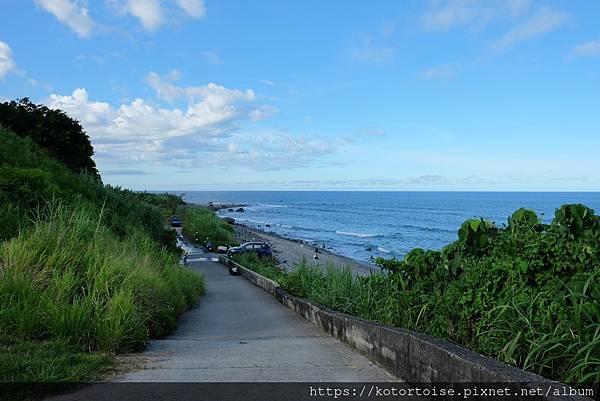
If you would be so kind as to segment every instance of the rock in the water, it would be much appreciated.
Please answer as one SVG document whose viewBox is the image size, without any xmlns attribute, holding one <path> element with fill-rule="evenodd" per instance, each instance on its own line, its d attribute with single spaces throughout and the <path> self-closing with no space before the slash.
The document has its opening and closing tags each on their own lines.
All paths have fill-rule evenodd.
<svg viewBox="0 0 600 401">
<path fill-rule="evenodd" d="M 235 223 L 235 219 L 230 217 L 225 217 L 223 220 L 229 224 L 233 225 Z"/>
<path fill-rule="evenodd" d="M 228 209 L 229 212 L 233 212 L 235 210 L 231 208 Z"/>
<path fill-rule="evenodd" d="M 244 208 L 241 207 L 237 209 L 236 212 L 240 212 L 241 213 L 245 212 Z"/>
</svg>

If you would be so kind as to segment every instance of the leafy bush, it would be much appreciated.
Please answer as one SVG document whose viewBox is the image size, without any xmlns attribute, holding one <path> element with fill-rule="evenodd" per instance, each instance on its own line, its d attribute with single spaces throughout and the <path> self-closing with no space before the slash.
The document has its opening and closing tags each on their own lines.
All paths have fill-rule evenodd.
<svg viewBox="0 0 600 401">
<path fill-rule="evenodd" d="M 481 219 L 471 219 L 464 222 L 461 226 L 458 232 L 459 242 L 463 246 L 464 250 L 470 254 L 475 255 L 485 253 L 491 243 L 493 238 L 496 233 L 496 229 L 493 223 L 487 220 Z"/>
</svg>

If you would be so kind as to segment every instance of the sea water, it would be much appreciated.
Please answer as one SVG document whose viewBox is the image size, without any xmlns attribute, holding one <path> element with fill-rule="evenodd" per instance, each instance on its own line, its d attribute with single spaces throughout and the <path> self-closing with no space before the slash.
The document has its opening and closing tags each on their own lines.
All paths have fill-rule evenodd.
<svg viewBox="0 0 600 401">
<path fill-rule="evenodd" d="M 555 209 L 565 203 L 582 203 L 600 212 L 600 193 L 502 192 L 353 192 L 321 191 L 253 192 L 242 191 L 238 192 L 185 192 L 184 199 L 191 203 L 247 203 L 243 213 L 225 210 L 218 212 L 221 217 L 231 216 L 238 222 L 291 238 L 300 239 L 326 247 L 340 254 L 360 260 L 368 261 L 377 257 L 402 257 L 413 248 L 438 249 L 457 239 L 458 228 L 466 219 L 481 217 L 494 221 L 499 227 L 507 223 L 507 219 L 517 208 L 524 207 L 532 209 L 546 222 L 551 222 Z"/>
</svg>

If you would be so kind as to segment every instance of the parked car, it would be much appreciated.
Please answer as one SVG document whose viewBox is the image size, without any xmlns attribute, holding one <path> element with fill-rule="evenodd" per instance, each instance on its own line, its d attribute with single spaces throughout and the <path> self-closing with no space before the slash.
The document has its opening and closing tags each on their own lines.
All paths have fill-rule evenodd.
<svg viewBox="0 0 600 401">
<path fill-rule="evenodd" d="M 182 222 L 180 218 L 176 216 L 171 216 L 170 219 L 170 223 L 171 227 L 182 227 Z"/>
<path fill-rule="evenodd" d="M 227 255 L 232 256 L 237 254 L 250 253 L 254 253 L 260 256 L 268 257 L 272 257 L 273 253 L 271 246 L 265 242 L 249 242 L 241 245 L 237 247 L 233 247 L 228 250 Z"/>
</svg>

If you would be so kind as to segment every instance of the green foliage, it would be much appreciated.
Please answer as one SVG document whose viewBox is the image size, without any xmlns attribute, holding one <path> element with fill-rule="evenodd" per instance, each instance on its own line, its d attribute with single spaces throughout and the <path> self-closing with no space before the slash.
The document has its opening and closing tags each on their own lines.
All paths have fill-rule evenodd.
<svg viewBox="0 0 600 401">
<path fill-rule="evenodd" d="M 498 229 L 485 220 L 468 220 L 460 227 L 458 240 L 439 251 L 413 250 L 403 259 L 377 259 L 382 271 L 367 277 L 353 276 L 349 269 L 337 269 L 331 266 L 325 271 L 302 262 L 290 273 L 271 274 L 266 262 L 242 260 L 242 264 L 276 280 L 291 293 L 336 310 L 366 319 L 419 331 L 466 346 L 476 351 L 550 378 L 570 382 L 600 382 L 600 229 L 593 211 L 581 205 L 566 205 L 559 208 L 551 225 L 541 224 L 535 213 L 526 209 L 519 209 L 510 217 L 508 228 Z"/>
<path fill-rule="evenodd" d="M 101 223 L 109 227 L 118 235 L 124 237 L 135 227 L 143 227 L 153 239 L 171 251 L 176 250 L 176 242 L 174 234 L 171 230 L 165 230 L 164 218 L 170 211 L 164 208 L 176 202 L 182 202 L 181 198 L 171 195 L 158 195 L 135 192 L 105 185 L 87 175 L 77 175 L 68 170 L 63 164 L 55 160 L 44 150 L 27 138 L 20 138 L 11 132 L 0 129 L 0 221 L 6 222 L 0 226 L 0 239 L 7 239 L 17 234 L 19 228 L 23 228 L 36 219 L 36 209 L 55 199 L 61 199 L 67 202 L 86 201 L 94 204 L 97 209 L 103 211 Z"/>
<path fill-rule="evenodd" d="M 496 232 L 496 229 L 493 223 L 487 220 L 481 219 L 470 219 L 463 223 L 458 232 L 459 242 L 469 254 L 474 255 L 482 254 L 486 252 Z"/>
<path fill-rule="evenodd" d="M 571 205 L 564 205 L 556 210 L 553 224 L 555 224 L 565 231 L 574 238 L 578 238 L 584 235 L 592 235 L 600 230 L 600 216 L 595 216 L 594 212 L 595 211 L 581 204 L 575 204 Z"/>
<path fill-rule="evenodd" d="M 23 380 L 41 381 L 68 380 L 88 380 L 98 378 L 102 367 L 111 366 L 113 353 L 140 349 L 153 337 L 165 335 L 176 327 L 176 317 L 194 303 L 203 291 L 202 277 L 180 266 L 178 262 L 175 233 L 165 229 L 165 218 L 170 212 L 169 207 L 182 199 L 171 195 L 156 195 L 125 190 L 104 185 L 90 175 L 74 173 L 31 140 L 0 129 L 0 354 L 0 381 Z"/>
<path fill-rule="evenodd" d="M 42 105 L 35 105 L 25 98 L 15 101 L 0 103 L 0 126 L 13 132 L 22 137 L 28 137 L 41 147 L 48 150 L 53 157 L 63 163 L 73 172 L 91 174 L 95 179 L 100 179 L 95 163 L 92 158 L 93 150 L 89 137 L 84 131 L 79 122 L 66 115 L 63 111 L 50 109 Z"/>
<path fill-rule="evenodd" d="M 275 259 L 273 258 L 260 257 L 254 253 L 244 253 L 242 254 L 234 255 L 233 260 L 238 263 L 270 279 L 278 282 L 284 278 L 284 272 L 278 265 Z"/>
<path fill-rule="evenodd" d="M 144 346 L 150 337 L 163 335 L 174 329 L 176 317 L 192 304 L 204 289 L 201 277 L 178 265 L 178 257 L 158 247 L 143 230 L 132 231 L 127 239 L 120 239 L 112 231 L 98 223 L 98 217 L 89 205 L 83 204 L 71 208 L 55 203 L 50 216 L 26 230 L 13 239 L 0 245 L 0 264 L 2 268 L 0 283 L 0 336 L 10 334 L 26 340 L 64 340 L 85 350 L 99 350 L 110 352 L 135 350 Z"/>
<path fill-rule="evenodd" d="M 182 219 L 183 225 L 183 232 L 186 237 L 192 239 L 198 238 L 199 243 L 203 244 L 208 237 L 215 246 L 224 245 L 233 245 L 237 244 L 233 228 L 228 223 L 216 216 L 214 212 L 207 208 L 199 206 L 185 205 L 177 208 L 177 215 Z"/>
<path fill-rule="evenodd" d="M 512 229 L 517 229 L 523 226 L 528 227 L 534 227 L 539 225 L 540 221 L 535 212 L 532 210 L 525 208 L 520 208 L 511 215 L 508 220 L 508 226 Z"/>
<path fill-rule="evenodd" d="M 113 359 L 109 354 L 99 352 L 93 353 L 84 352 L 74 345 L 64 340 L 29 341 L 9 336 L 1 336 L 0 341 L 0 380 L 4 382 L 13 382 L 17 383 L 30 382 L 41 382 L 50 383 L 70 381 L 75 382 L 91 381 L 103 375 L 114 363 Z"/>
</svg>

